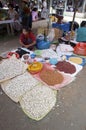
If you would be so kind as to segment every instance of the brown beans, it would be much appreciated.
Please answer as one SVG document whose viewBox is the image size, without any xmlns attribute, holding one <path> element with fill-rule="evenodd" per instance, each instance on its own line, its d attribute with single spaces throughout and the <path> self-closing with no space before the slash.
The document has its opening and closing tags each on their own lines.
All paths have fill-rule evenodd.
<svg viewBox="0 0 86 130">
<path fill-rule="evenodd" d="M 61 61 L 57 63 L 56 68 L 57 69 L 60 71 L 62 71 L 66 73 L 72 74 L 75 73 L 76 69 L 75 66 L 68 62 L 64 61 Z"/>
<path fill-rule="evenodd" d="M 53 85 L 60 84 L 62 83 L 64 78 L 63 75 L 58 72 L 58 71 L 46 69 L 46 70 L 41 71 L 40 73 L 40 77 L 42 80 L 43 81 L 47 84 L 49 85 Z"/>
</svg>

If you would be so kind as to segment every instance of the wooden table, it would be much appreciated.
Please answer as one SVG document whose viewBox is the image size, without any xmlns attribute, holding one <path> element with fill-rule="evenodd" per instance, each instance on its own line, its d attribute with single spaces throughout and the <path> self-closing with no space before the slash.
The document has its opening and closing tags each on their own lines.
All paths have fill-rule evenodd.
<svg viewBox="0 0 86 130">
<path fill-rule="evenodd" d="M 7 29 L 8 35 L 14 35 L 13 25 L 11 24 L 13 24 L 13 20 L 3 20 L 1 21 L 0 22 L 0 27 L 2 24 L 6 24 L 7 25 Z"/>
</svg>

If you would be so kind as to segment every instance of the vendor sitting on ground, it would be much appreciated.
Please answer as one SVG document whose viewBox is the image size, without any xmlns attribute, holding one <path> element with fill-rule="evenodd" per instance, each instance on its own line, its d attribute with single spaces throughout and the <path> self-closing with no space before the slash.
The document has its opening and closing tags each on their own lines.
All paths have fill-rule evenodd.
<svg viewBox="0 0 86 130">
<path fill-rule="evenodd" d="M 21 45 L 23 45 L 21 46 L 31 50 L 35 47 L 36 43 L 36 38 L 34 34 L 33 34 L 31 30 L 25 27 L 23 27 L 22 32 L 22 34 L 20 36 L 20 40 L 19 40 Z"/>
</svg>

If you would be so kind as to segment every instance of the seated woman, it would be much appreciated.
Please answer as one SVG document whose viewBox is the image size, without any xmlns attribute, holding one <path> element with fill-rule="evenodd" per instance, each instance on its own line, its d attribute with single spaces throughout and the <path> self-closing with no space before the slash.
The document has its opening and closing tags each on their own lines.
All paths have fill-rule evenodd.
<svg viewBox="0 0 86 130">
<path fill-rule="evenodd" d="M 9 8 L 8 13 L 8 17 L 12 20 L 14 21 L 13 24 L 14 31 L 20 31 L 21 29 L 21 25 L 19 19 L 19 15 L 18 14 L 14 9 L 13 5 L 11 4 L 9 4 L 8 7 Z"/>
<path fill-rule="evenodd" d="M 20 40 L 19 38 L 20 43 L 22 46 L 23 47 L 24 47 L 28 49 L 32 50 L 36 44 L 36 39 L 34 35 L 31 31 L 32 30 L 27 29 L 29 28 L 23 27 L 22 32 L 21 36 L 20 34 Z"/>
<path fill-rule="evenodd" d="M 38 19 L 38 13 L 37 8 L 33 8 L 32 13 L 32 21 L 37 21 Z"/>
</svg>

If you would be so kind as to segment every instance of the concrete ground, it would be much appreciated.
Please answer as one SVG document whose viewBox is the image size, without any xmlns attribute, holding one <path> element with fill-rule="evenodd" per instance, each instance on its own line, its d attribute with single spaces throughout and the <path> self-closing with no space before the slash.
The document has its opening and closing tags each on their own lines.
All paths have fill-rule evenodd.
<svg viewBox="0 0 86 130">
<path fill-rule="evenodd" d="M 68 85 L 63 88 L 61 88 L 57 95 L 57 102 L 55 106 L 47 116 L 38 122 L 33 120 L 28 117 L 24 113 L 20 107 L 20 105 L 15 103 L 8 97 L 6 95 L 2 90 L 0 87 L 0 130 L 86 130 L 86 76 L 86 66 L 85 66 L 82 71 L 80 71 L 76 77 L 75 81 L 74 81 Z M 0 54 L 7 51 L 17 48 L 19 45 L 19 40 L 18 42 L 19 36 L 15 36 L 7 40 L 4 34 L 4 40 L 0 39 Z"/>
</svg>

